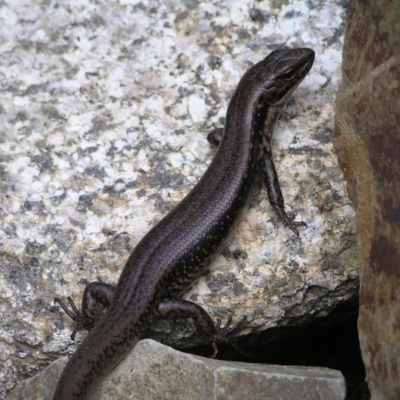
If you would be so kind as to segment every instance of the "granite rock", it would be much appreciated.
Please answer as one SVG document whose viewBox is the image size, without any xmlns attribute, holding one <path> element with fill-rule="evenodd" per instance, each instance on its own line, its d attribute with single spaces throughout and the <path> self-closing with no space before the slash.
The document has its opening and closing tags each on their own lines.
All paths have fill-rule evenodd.
<svg viewBox="0 0 400 400">
<path fill-rule="evenodd" d="M 243 72 L 276 48 L 309 46 L 317 52 L 315 64 L 282 113 L 276 128 L 273 151 L 288 211 L 307 223 L 299 238 L 283 226 L 268 203 L 265 187 L 261 188 L 221 256 L 210 266 L 210 273 L 200 279 L 184 297 L 205 307 L 213 317 L 249 317 L 243 334 L 278 326 L 298 325 L 327 314 L 339 304 L 358 295 L 358 267 L 355 258 L 355 217 L 330 139 L 333 123 L 335 93 L 339 82 L 345 15 L 344 2 L 290 0 L 286 2 L 227 0 L 149 2 L 136 0 L 114 2 L 82 0 L 78 2 L 1 2 L 0 11 L 2 34 L 0 41 L 0 299 L 0 399 L 20 379 L 35 374 L 61 354 L 72 354 L 85 332 L 78 334 L 76 343 L 69 340 L 73 325 L 53 302 L 53 298 L 72 296 L 78 305 L 86 283 L 99 279 L 115 284 L 131 250 L 145 233 L 185 196 L 203 174 L 215 152 L 206 141 L 207 131 L 223 125 L 227 104 Z M 178 347 L 201 343 L 189 322 L 172 324 L 161 321 L 152 326 L 152 335 Z"/>
</svg>

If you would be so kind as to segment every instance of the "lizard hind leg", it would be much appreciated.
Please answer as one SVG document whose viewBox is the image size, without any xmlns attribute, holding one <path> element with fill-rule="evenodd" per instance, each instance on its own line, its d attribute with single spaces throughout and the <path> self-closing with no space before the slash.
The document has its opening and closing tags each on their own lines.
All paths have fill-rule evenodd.
<svg viewBox="0 0 400 400">
<path fill-rule="evenodd" d="M 224 326 L 221 327 L 221 321 L 218 317 L 216 325 L 209 315 L 201 306 L 186 300 L 181 299 L 171 300 L 167 299 L 159 303 L 157 309 L 159 315 L 164 318 L 171 319 L 181 319 L 192 318 L 196 329 L 211 342 L 214 352 L 211 358 L 215 358 L 218 353 L 217 343 L 224 343 L 228 344 L 241 353 L 248 356 L 249 355 L 237 348 L 237 347 L 232 341 L 233 336 L 243 324 L 247 317 L 244 315 L 238 323 L 231 327 L 230 328 L 232 317 L 230 316 Z"/>
<path fill-rule="evenodd" d="M 92 282 L 87 285 L 84 291 L 82 299 L 81 312 L 76 306 L 74 302 L 70 296 L 66 297 L 72 309 L 71 311 L 67 304 L 59 298 L 54 298 L 54 302 L 59 304 L 64 311 L 76 324 L 76 326 L 71 335 L 71 339 L 75 341 L 75 336 L 77 332 L 83 329 L 90 331 L 94 326 L 98 319 L 98 310 L 97 305 L 99 304 L 107 308 L 114 296 L 115 286 L 113 285 L 101 282 Z"/>
</svg>

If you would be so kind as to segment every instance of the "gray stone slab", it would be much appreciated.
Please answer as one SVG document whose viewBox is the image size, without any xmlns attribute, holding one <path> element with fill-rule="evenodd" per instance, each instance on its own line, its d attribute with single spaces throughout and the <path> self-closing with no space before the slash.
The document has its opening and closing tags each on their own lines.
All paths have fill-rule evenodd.
<svg viewBox="0 0 400 400">
<path fill-rule="evenodd" d="M 345 380 L 339 371 L 324 368 L 284 366 L 223 361 L 208 359 L 183 353 L 151 340 L 142 340 L 134 349 L 101 383 L 89 396 L 87 400 L 120 400 L 133 399 L 142 400 L 185 400 L 241 400 L 245 399 L 260 400 L 291 400 L 295 399 L 314 400 L 345 400 Z M 19 384 L 11 393 L 8 399 L 13 400 L 29 399 L 34 400 L 49 400 L 58 378 L 68 358 L 64 357 L 54 362 L 41 373 Z"/>
</svg>

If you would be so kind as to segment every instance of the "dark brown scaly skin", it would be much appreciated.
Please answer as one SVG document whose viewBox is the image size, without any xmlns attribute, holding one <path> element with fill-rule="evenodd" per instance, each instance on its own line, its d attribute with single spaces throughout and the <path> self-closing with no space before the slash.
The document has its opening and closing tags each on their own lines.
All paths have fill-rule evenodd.
<svg viewBox="0 0 400 400">
<path fill-rule="evenodd" d="M 231 328 L 227 325 L 221 328 L 219 320 L 216 326 L 202 308 L 192 303 L 178 299 L 207 269 L 234 225 L 250 196 L 255 179 L 262 165 L 270 201 L 286 224 L 298 235 L 295 227 L 304 223 L 294 221 L 285 214 L 283 201 L 271 155 L 271 144 L 272 130 L 282 108 L 294 90 L 310 70 L 314 60 L 314 52 L 308 48 L 277 50 L 248 70 L 242 78 L 230 102 L 222 137 L 218 138 L 220 131 L 215 131 L 209 140 L 220 144 L 216 156 L 202 178 L 181 203 L 161 220 L 139 243 L 129 257 L 116 287 L 101 283 L 92 283 L 85 289 L 81 314 L 71 302 L 74 311 L 70 311 L 60 299 L 55 299 L 78 324 L 72 336 L 81 328 L 91 329 L 94 324 L 95 315 L 93 304 L 96 299 L 108 307 L 106 314 L 94 327 L 68 362 L 59 380 L 53 396 L 54 400 L 71 400 L 84 399 L 96 383 L 132 349 L 147 326 L 151 315 L 157 314 L 167 318 L 181 317 L 192 317 L 200 331 L 207 335 L 214 346 L 216 342 L 228 341 L 229 337 L 243 321 Z"/>
</svg>

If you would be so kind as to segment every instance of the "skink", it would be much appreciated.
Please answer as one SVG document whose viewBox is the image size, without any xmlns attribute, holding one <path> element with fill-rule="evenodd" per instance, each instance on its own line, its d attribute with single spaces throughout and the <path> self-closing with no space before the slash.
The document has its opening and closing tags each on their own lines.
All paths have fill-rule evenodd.
<svg viewBox="0 0 400 400">
<path fill-rule="evenodd" d="M 216 349 L 215 343 L 227 341 L 240 326 L 244 318 L 236 325 L 230 328 L 230 320 L 222 328 L 219 321 L 215 325 L 205 310 L 193 303 L 178 298 L 186 290 L 205 272 L 225 241 L 250 197 L 257 176 L 262 169 L 270 202 L 284 222 L 298 235 L 296 227 L 305 223 L 293 221 L 285 212 L 284 203 L 271 153 L 271 141 L 274 125 L 288 98 L 310 70 L 314 61 L 314 53 L 310 48 L 276 50 L 249 69 L 241 79 L 229 105 L 223 130 L 215 130 L 209 136 L 209 141 L 218 144 L 217 153 L 204 175 L 184 199 L 154 227 L 140 241 L 129 257 L 116 286 L 98 282 L 89 284 L 84 291 L 81 312 L 68 297 L 72 311 L 59 298 L 55 299 L 69 316 L 78 323 L 71 337 L 75 336 L 76 331 L 83 328 L 91 331 L 68 362 L 59 380 L 53 396 L 54 400 L 71 400 L 84 399 L 99 380 L 123 358 L 135 345 L 148 326 L 149 319 L 156 315 L 168 318 L 192 318 L 199 331 L 206 335 Z M 95 302 L 99 302 L 108 308 L 104 316 L 96 324 Z"/>
</svg>

